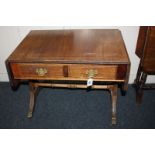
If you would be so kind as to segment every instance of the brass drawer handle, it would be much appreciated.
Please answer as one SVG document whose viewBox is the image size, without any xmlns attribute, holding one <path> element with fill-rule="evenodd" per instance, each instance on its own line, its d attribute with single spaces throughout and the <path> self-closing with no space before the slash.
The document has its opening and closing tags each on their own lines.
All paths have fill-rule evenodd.
<svg viewBox="0 0 155 155">
<path fill-rule="evenodd" d="M 36 72 L 38 75 L 39 76 L 45 76 L 46 73 L 47 75 L 47 69 L 45 68 L 38 68 L 37 67 Z"/>
<path fill-rule="evenodd" d="M 91 69 L 86 71 L 86 76 L 87 74 L 88 78 L 94 78 L 98 73 L 98 71 L 96 70 Z"/>
</svg>

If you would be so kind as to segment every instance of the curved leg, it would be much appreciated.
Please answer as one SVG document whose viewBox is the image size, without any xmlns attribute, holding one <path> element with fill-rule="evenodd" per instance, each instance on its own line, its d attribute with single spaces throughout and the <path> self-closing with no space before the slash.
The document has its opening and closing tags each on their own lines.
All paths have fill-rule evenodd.
<svg viewBox="0 0 155 155">
<path fill-rule="evenodd" d="M 30 81 L 29 87 L 30 85 L 30 99 L 29 108 L 27 116 L 29 118 L 33 117 L 32 116 L 32 115 L 34 108 L 36 94 L 38 86 L 35 86 L 35 84 L 31 82 Z"/>
<path fill-rule="evenodd" d="M 117 96 L 117 85 L 111 85 L 113 86 L 109 86 L 111 87 L 109 88 L 111 93 L 112 105 L 112 124 L 116 124 L 116 110 Z"/>
</svg>

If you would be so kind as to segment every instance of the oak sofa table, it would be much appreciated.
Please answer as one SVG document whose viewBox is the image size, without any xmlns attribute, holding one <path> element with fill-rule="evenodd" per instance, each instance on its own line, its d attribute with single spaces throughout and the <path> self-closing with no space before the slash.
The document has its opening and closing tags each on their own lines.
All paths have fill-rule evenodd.
<svg viewBox="0 0 155 155">
<path fill-rule="evenodd" d="M 39 87 L 54 87 L 73 88 L 106 89 L 110 90 L 112 101 L 112 124 L 116 124 L 116 109 L 117 91 L 118 85 L 121 85 L 122 92 L 126 92 L 127 90 L 130 66 L 130 62 L 120 30 L 114 29 L 95 30 L 87 29 L 82 29 L 80 30 L 35 30 L 30 32 L 19 45 L 6 61 L 6 64 L 9 76 L 12 89 L 16 90 L 20 84 L 24 81 L 28 81 L 30 88 L 30 100 L 28 113 L 28 117 L 31 118 L 33 112 L 35 101 L 36 94 Z"/>
</svg>

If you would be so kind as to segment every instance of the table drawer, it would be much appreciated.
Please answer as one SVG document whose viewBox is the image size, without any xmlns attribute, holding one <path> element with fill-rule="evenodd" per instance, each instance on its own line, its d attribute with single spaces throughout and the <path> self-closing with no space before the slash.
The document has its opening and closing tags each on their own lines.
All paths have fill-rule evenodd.
<svg viewBox="0 0 155 155">
<path fill-rule="evenodd" d="M 72 77 L 76 78 L 85 79 L 92 78 L 98 80 L 114 80 L 116 79 L 117 69 L 117 65 L 73 65 L 69 66 L 69 76 Z"/>
<path fill-rule="evenodd" d="M 40 64 L 36 63 L 38 64 L 30 63 L 12 63 L 11 66 L 13 74 L 15 79 L 47 79 L 58 78 L 62 78 L 64 77 L 63 68 L 64 66 L 60 64 L 61 65 L 57 64 Z"/>
<path fill-rule="evenodd" d="M 126 74 L 126 68 L 120 66 L 123 66 L 121 65 L 98 65 L 78 64 L 51 64 L 33 63 L 12 63 L 11 66 L 14 78 L 17 79 L 27 79 L 25 80 L 31 79 L 38 80 L 36 79 L 45 80 L 53 80 L 51 79 L 60 80 L 86 80 L 89 78 L 93 78 L 94 80 L 105 81 L 121 80 L 125 78 Z"/>
</svg>

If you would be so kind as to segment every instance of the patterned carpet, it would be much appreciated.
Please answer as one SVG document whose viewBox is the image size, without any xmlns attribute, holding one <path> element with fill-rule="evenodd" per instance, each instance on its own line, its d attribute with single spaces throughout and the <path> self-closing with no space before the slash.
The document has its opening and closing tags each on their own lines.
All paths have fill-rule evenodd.
<svg viewBox="0 0 155 155">
<path fill-rule="evenodd" d="M 127 96 L 121 96 L 120 91 L 118 92 L 117 117 L 117 125 L 111 125 L 111 103 L 110 94 L 108 91 L 98 90 L 94 90 L 87 92 L 86 90 L 76 89 L 57 89 L 45 88 L 41 89 L 36 101 L 36 105 L 33 117 L 32 119 L 28 119 L 26 116 L 28 108 L 29 96 L 29 89 L 28 85 L 21 85 L 17 91 L 12 91 L 8 83 L 0 82 L 0 128 L 5 129 L 37 129 L 41 128 L 46 129 L 91 129 L 136 129 L 155 128 L 155 90 L 149 90 L 145 91 L 143 98 L 142 105 L 137 107 L 135 100 L 135 92 L 131 85 L 126 95 Z"/>
</svg>

